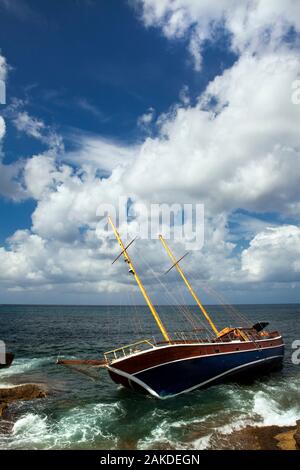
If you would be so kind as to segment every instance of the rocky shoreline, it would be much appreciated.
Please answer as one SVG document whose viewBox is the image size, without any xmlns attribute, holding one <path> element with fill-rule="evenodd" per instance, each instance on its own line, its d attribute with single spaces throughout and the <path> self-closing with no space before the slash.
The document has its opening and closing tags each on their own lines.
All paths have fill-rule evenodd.
<svg viewBox="0 0 300 470">
<path fill-rule="evenodd" d="M 32 400 L 38 398 L 43 398 L 47 396 L 47 391 L 45 387 L 39 384 L 31 383 L 25 383 L 27 384 L 22 384 L 8 387 L 0 388 L 0 419 L 9 405 L 9 404 L 15 401 L 22 400 L 20 401 L 28 400 Z"/>
<path fill-rule="evenodd" d="M 235 431 L 228 435 L 218 434 L 213 447 L 211 448 L 226 449 L 255 450 L 300 450 L 300 420 L 298 420 L 296 426 L 247 426 L 241 430 Z M 48 393 L 44 385 L 33 383 L 22 384 L 0 388 L 0 418 L 6 419 L 9 412 L 8 407 L 12 402 L 45 398 Z"/>
<path fill-rule="evenodd" d="M 234 431 L 229 435 L 219 437 L 218 441 L 219 448 L 224 449 L 257 450 L 300 450 L 300 420 L 298 420 L 296 426 L 264 426 L 260 427 L 252 426 L 248 426 L 238 431 Z"/>
</svg>

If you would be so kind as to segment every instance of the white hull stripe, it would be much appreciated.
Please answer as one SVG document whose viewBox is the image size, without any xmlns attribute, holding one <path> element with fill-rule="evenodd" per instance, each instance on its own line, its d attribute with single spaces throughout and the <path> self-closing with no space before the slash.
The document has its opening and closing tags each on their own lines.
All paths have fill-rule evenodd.
<svg viewBox="0 0 300 470">
<path fill-rule="evenodd" d="M 234 351 L 221 353 L 217 353 L 204 355 L 189 357 L 175 360 L 162 363 L 159 364 L 139 371 L 134 373 L 133 375 L 136 375 L 143 372 L 173 363 L 178 362 L 196 359 L 203 358 L 203 359 L 209 357 L 216 356 L 221 357 L 225 355 L 232 354 L 251 352 L 258 352 L 263 351 L 268 349 L 272 349 L 284 346 L 284 344 L 280 345 L 267 347 L 263 348 L 253 349 Z"/>
<path fill-rule="evenodd" d="M 171 394 L 166 396 L 161 396 L 145 383 L 133 375 L 127 373 L 114 368 L 108 365 L 108 369 L 115 373 L 115 374 L 120 375 L 136 383 L 145 389 L 149 393 L 156 398 L 165 399 L 171 398 L 191 391 L 201 387 L 221 377 L 229 374 L 234 371 L 245 368 L 252 365 L 260 363 L 269 361 L 276 358 L 283 358 L 283 355 L 270 356 L 271 357 L 258 360 L 245 364 L 238 366 L 216 376 L 201 383 L 175 394 Z"/>
<path fill-rule="evenodd" d="M 145 383 L 136 377 L 135 377 L 132 375 L 122 371 L 118 369 L 116 369 L 110 366 L 106 367 L 111 371 L 118 375 L 122 376 L 136 383 L 142 387 L 149 392 L 149 393 L 157 398 L 161 398 L 154 390 Z"/>
</svg>

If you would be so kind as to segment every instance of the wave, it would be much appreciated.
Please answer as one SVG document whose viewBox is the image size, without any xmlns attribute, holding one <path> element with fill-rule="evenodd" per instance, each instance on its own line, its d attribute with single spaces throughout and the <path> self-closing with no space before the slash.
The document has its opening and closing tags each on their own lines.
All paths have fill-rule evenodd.
<svg viewBox="0 0 300 470">
<path fill-rule="evenodd" d="M 141 450 L 156 449 L 164 449 L 162 448 L 181 450 L 187 449 L 187 446 L 175 439 L 172 435 L 172 428 L 176 427 L 177 423 L 170 422 L 166 419 L 165 419 L 155 427 L 150 433 L 150 435 L 142 439 L 139 439 L 137 443 L 137 449 Z"/>
<path fill-rule="evenodd" d="M 142 450 L 163 448 L 170 449 L 185 449 L 198 450 L 212 448 L 217 448 L 223 436 L 228 438 L 222 440 L 230 445 L 228 436 L 232 433 L 243 429 L 248 426 L 257 427 L 277 425 L 278 426 L 294 426 L 300 415 L 300 377 L 291 379 L 283 379 L 279 382 L 261 383 L 257 384 L 253 387 L 246 387 L 234 385 L 228 385 L 215 389 L 209 392 L 215 394 L 215 404 L 209 403 L 211 413 L 205 412 L 207 392 L 199 392 L 199 398 L 195 404 L 191 405 L 193 418 L 185 419 L 180 419 L 172 413 L 161 417 L 160 422 L 154 422 L 151 431 L 144 437 L 138 441 L 138 448 Z M 203 404 L 200 397 L 203 396 Z"/>
<path fill-rule="evenodd" d="M 120 398 L 116 391 L 116 401 L 112 403 L 103 402 L 88 404 L 84 403 L 71 409 L 56 408 L 54 413 L 50 396 L 48 405 L 47 398 L 33 413 L 31 407 L 21 408 L 23 413 L 15 423 L 10 434 L 0 435 L 0 448 L 22 449 L 43 448 L 88 448 L 119 449 L 125 444 L 142 450 L 153 449 L 175 449 L 179 450 L 217 448 L 223 438 L 223 446 L 230 445 L 230 434 L 249 426 L 293 426 L 300 417 L 300 376 L 277 378 L 265 382 L 258 382 L 250 386 L 227 385 L 214 387 L 209 390 L 195 392 L 179 400 L 159 402 L 138 397 L 136 408 L 134 396 Z M 17 359 L 10 369 L 1 371 L 0 378 L 29 372 L 55 362 L 54 356 L 28 359 Z M 52 411 L 48 412 L 49 404 Z"/>
<path fill-rule="evenodd" d="M 253 409 L 254 413 L 258 415 L 261 421 L 258 425 L 261 426 L 269 426 L 273 425 L 282 426 L 292 426 L 296 425 L 296 422 L 300 415 L 300 406 L 292 406 L 288 408 L 284 408 L 279 402 L 273 399 L 269 396 L 263 392 L 258 392 L 254 399 L 254 405 Z"/>
<path fill-rule="evenodd" d="M 55 363 L 55 357 L 49 357 L 33 358 L 25 358 L 15 359 L 11 366 L 9 368 L 1 369 L 0 372 L 0 379 L 17 375 L 29 372 L 39 368 L 44 365 L 47 364 Z"/>
<path fill-rule="evenodd" d="M 122 413 L 122 409 L 119 403 L 109 404 L 102 403 L 73 408 L 64 416 L 57 420 L 51 420 L 50 417 L 32 413 L 28 413 L 19 418 L 14 425 L 10 434 L 1 436 L 0 448 L 13 449 L 40 449 L 45 448 L 49 449 L 76 448 L 90 448 L 96 445 L 98 449 L 102 447 L 116 448 L 117 444 L 117 438 L 110 431 L 110 425 L 113 420 Z"/>
</svg>

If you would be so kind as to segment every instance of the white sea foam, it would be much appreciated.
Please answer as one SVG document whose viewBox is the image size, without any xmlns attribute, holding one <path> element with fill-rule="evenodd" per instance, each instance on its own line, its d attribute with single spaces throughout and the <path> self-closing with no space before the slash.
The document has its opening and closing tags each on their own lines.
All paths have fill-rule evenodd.
<svg viewBox="0 0 300 470">
<path fill-rule="evenodd" d="M 205 436 L 197 439 L 192 442 L 191 444 L 191 448 L 194 450 L 204 450 L 209 448 L 212 435 L 213 434 L 209 434 Z"/>
<path fill-rule="evenodd" d="M 29 372 L 30 371 L 38 368 L 48 363 L 53 362 L 54 364 L 54 358 L 48 357 L 43 357 L 41 358 L 32 358 L 16 359 L 9 368 L 2 369 L 0 372 L 0 379 Z"/>
<path fill-rule="evenodd" d="M 292 380 L 287 378 L 279 381 L 266 382 L 253 387 L 226 386 L 217 393 L 215 401 L 209 403 L 207 413 L 205 402 L 207 398 L 204 391 L 194 402 L 177 410 L 169 407 L 151 406 L 137 424 L 143 433 L 137 443 L 137 449 L 174 448 L 180 450 L 194 449 L 198 450 L 217 446 L 220 436 L 229 436 L 232 432 L 240 430 L 247 426 L 284 425 L 294 425 L 300 414 L 300 398 L 299 377 Z M 15 424 L 11 435 L 1 436 L 1 448 L 71 448 L 78 447 L 117 448 L 124 437 L 120 437 L 118 421 L 126 413 L 120 402 L 91 404 L 76 407 L 55 418 L 37 413 L 29 413 L 22 416 Z M 54 358 L 36 358 L 35 359 L 18 361 L 15 365 L 15 373 L 37 368 Z"/>
<path fill-rule="evenodd" d="M 21 437 L 20 439 L 34 438 L 38 437 L 38 438 L 46 432 L 47 432 L 47 422 L 46 424 L 47 418 L 45 417 L 43 418 L 33 413 L 29 413 L 24 416 L 17 421 L 14 425 L 12 431 L 12 435 Z"/>
<path fill-rule="evenodd" d="M 197 425 L 202 426 L 206 422 L 210 415 L 183 420 L 173 421 L 172 422 L 170 416 L 159 420 L 158 424 L 155 425 L 148 436 L 138 441 L 137 448 L 141 450 L 150 449 L 154 449 L 162 445 L 179 450 L 183 450 L 196 448 L 193 442 L 186 442 L 182 439 L 175 436 L 181 433 L 181 430 L 189 429 L 189 427 Z M 155 410 L 152 414 L 151 419 L 157 418 L 157 414 Z M 196 445 L 201 446 L 199 438 L 199 444 Z"/>
<path fill-rule="evenodd" d="M 83 447 L 86 445 L 92 446 L 99 437 L 102 443 L 105 442 L 109 443 L 109 447 L 115 447 L 117 444 L 117 438 L 110 433 L 108 429 L 110 422 L 124 412 L 119 403 L 109 404 L 100 403 L 72 409 L 68 414 L 55 421 L 52 420 L 48 417 L 37 414 L 29 413 L 21 417 L 14 425 L 11 434 L 3 437 L 1 440 L 1 447 L 19 449 L 25 448 L 29 449 L 36 448 L 54 448 Z"/>
<path fill-rule="evenodd" d="M 254 413 L 260 417 L 261 423 L 257 424 L 266 426 L 269 425 L 288 426 L 292 426 L 296 424 L 297 419 L 299 419 L 300 411 L 300 406 L 291 406 L 288 408 L 283 408 L 278 401 L 276 401 L 269 396 L 265 392 L 259 391 L 255 396 L 254 401 L 254 405 L 253 409 Z"/>
<path fill-rule="evenodd" d="M 152 430 L 148 436 L 143 439 L 138 440 L 137 447 L 139 450 L 156 449 L 162 445 L 168 448 L 174 448 L 178 450 L 183 450 L 187 448 L 187 445 L 177 441 L 172 436 L 171 430 L 175 423 L 170 422 L 166 419 L 164 419 L 156 426 Z"/>
<path fill-rule="evenodd" d="M 205 416 L 205 419 L 198 421 L 204 423 L 199 428 L 200 437 L 193 440 L 189 448 L 200 449 L 210 448 L 213 444 L 218 446 L 218 435 L 229 436 L 232 432 L 241 430 L 248 426 L 259 426 L 259 427 L 271 425 L 286 426 L 294 426 L 300 415 L 300 390 L 298 378 L 292 380 L 286 379 L 276 383 L 269 383 L 261 384 L 260 390 L 245 388 L 240 389 L 235 387 L 227 388 L 226 393 L 230 399 L 230 403 L 227 408 L 222 409 L 217 409 L 215 413 Z M 197 425 L 197 418 L 188 422 L 178 422 L 174 427 L 187 424 L 187 426 L 193 422 Z"/>
</svg>

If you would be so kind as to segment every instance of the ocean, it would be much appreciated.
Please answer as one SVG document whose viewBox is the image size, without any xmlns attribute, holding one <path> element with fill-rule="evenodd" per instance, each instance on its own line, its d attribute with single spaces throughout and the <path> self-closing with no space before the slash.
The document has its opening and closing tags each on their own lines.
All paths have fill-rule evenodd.
<svg viewBox="0 0 300 470">
<path fill-rule="evenodd" d="M 119 387 L 112 382 L 105 370 L 101 370 L 96 380 L 55 364 L 57 357 L 102 358 L 103 352 L 157 334 L 157 329 L 146 307 L 120 306 L 51 306 L 7 305 L 0 306 L 0 338 L 6 342 L 7 349 L 15 353 L 15 360 L 11 368 L 0 370 L 0 386 L 29 382 L 45 383 L 49 391 L 48 397 L 27 402 L 16 402 L 10 405 L 8 421 L 0 421 L 0 449 L 179 449 L 232 448 L 229 434 L 248 425 L 293 425 L 300 416 L 300 366 L 292 363 L 292 342 L 300 338 L 300 305 L 236 305 L 237 310 L 254 322 L 270 321 L 270 329 L 277 329 L 283 334 L 286 345 L 286 351 L 283 369 L 248 384 L 229 384 L 215 386 L 170 399 L 160 401 L 150 396 L 139 395 Z M 174 313 L 174 307 L 163 306 L 159 308 L 162 318 L 178 328 L 178 315 Z M 230 323 L 220 306 L 207 307 L 218 325 Z"/>
</svg>

